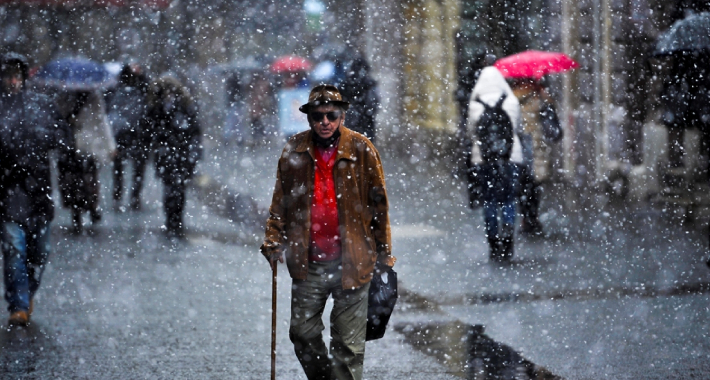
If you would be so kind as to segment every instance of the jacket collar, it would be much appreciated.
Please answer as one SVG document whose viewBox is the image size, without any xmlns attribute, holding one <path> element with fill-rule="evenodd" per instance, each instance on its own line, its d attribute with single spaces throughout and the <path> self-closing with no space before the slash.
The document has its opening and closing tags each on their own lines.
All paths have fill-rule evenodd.
<svg viewBox="0 0 710 380">
<path fill-rule="evenodd" d="M 355 159 L 353 152 L 353 144 L 354 132 L 342 125 L 341 124 L 340 129 L 341 135 L 338 144 L 336 162 L 341 159 L 345 159 L 354 161 Z M 308 152 L 313 159 L 315 156 L 314 150 L 315 148 L 312 139 L 313 130 L 308 130 L 300 141 L 296 147 L 295 151 L 301 153 Z"/>
</svg>

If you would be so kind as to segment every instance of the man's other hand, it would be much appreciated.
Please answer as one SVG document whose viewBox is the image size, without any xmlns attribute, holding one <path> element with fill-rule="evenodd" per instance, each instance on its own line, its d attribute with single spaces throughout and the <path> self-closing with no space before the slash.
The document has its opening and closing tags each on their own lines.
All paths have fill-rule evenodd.
<svg viewBox="0 0 710 380">
<path fill-rule="evenodd" d="M 375 264 L 375 268 L 374 273 L 378 275 L 380 275 L 384 273 L 386 273 L 392 268 L 388 266 L 378 262 Z"/>
</svg>

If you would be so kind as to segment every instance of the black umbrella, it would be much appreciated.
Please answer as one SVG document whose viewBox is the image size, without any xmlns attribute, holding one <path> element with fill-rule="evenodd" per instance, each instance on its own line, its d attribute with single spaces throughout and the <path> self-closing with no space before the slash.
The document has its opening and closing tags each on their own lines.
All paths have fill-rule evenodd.
<svg viewBox="0 0 710 380">
<path fill-rule="evenodd" d="M 704 13 L 693 14 L 681 20 L 675 22 L 668 31 L 659 36 L 654 53 L 655 56 L 661 56 L 670 55 L 674 53 L 698 51 L 705 49 L 710 49 L 710 12 L 702 12 Z"/>
</svg>

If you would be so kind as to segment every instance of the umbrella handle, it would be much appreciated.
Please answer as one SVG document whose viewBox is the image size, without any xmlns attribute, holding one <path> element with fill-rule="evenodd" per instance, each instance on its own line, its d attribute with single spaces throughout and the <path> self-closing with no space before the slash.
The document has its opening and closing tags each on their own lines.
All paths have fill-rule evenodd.
<svg viewBox="0 0 710 380">
<path fill-rule="evenodd" d="M 276 351 L 276 323 L 277 293 L 277 263 L 275 259 L 272 263 L 272 320 L 271 343 L 271 380 L 275 380 Z"/>
</svg>

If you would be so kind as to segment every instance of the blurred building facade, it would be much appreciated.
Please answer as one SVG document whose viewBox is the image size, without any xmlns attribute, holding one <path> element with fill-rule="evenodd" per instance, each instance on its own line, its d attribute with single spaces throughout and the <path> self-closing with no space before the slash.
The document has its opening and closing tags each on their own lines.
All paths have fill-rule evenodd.
<svg viewBox="0 0 710 380">
<path fill-rule="evenodd" d="M 604 192 L 637 200 L 648 200 L 664 192 L 667 186 L 662 179 L 667 161 L 668 132 L 660 121 L 662 106 L 659 97 L 668 62 L 652 56 L 656 40 L 673 23 L 691 13 L 710 10 L 710 3 L 685 0 L 666 1 L 652 0 L 476 0 L 445 1 L 409 0 L 400 2 L 396 9 L 370 23 L 374 28 L 364 28 L 366 37 L 362 44 L 377 45 L 377 35 L 386 35 L 390 43 L 370 49 L 372 58 L 396 56 L 400 59 L 398 98 L 401 102 L 399 125 L 391 130 L 397 140 L 404 133 L 418 136 L 422 140 L 435 141 L 430 145 L 434 150 L 440 147 L 441 139 L 453 139 L 458 117 L 455 95 L 459 79 L 485 55 L 500 57 L 531 49 L 565 52 L 580 63 L 580 68 L 570 73 L 549 76 L 546 80 L 557 103 L 565 131 L 565 140 L 554 148 L 556 180 L 577 189 L 585 202 L 593 202 L 592 193 Z M 707 158 L 698 152 L 698 132 L 691 130 L 685 136 L 686 166 L 690 168 L 707 166 Z M 370 13 L 376 15 L 383 5 L 373 0 L 364 3 L 376 10 Z M 399 26 L 394 32 L 376 25 Z M 456 66 L 456 58 L 470 64 Z M 689 178 L 690 182 L 699 182 L 703 178 Z M 699 172 L 691 169 L 689 177 Z"/>
<path fill-rule="evenodd" d="M 660 94 L 668 63 L 652 56 L 656 39 L 676 21 L 691 13 L 710 10 L 710 2 L 685 0 L 407 0 L 396 2 L 365 0 L 352 3 L 330 0 L 345 10 L 342 25 L 354 25 L 357 32 L 353 38 L 371 60 L 385 98 L 383 122 L 386 133 L 393 142 L 412 139 L 407 147 L 412 155 L 422 154 L 416 147 L 424 147 L 424 156 L 438 154 L 442 148 L 452 151 L 459 114 L 457 99 L 462 77 L 486 55 L 498 58 L 530 49 L 564 52 L 579 62 L 581 67 L 569 73 L 549 76 L 546 81 L 557 103 L 565 133 L 564 140 L 553 148 L 557 181 L 575 188 L 585 202 L 594 202 L 590 194 L 602 192 L 644 201 L 663 193 L 666 186 L 662 179 L 667 160 L 668 132 L 660 121 L 662 110 Z M 698 132 L 690 130 L 685 135 L 686 167 L 707 166 L 707 158 L 698 152 Z"/>
<path fill-rule="evenodd" d="M 0 0 L 0 48 L 27 54 L 32 65 L 40 65 L 58 56 L 79 55 L 105 62 L 133 60 L 140 62 L 152 73 L 175 72 L 192 81 L 191 86 L 204 101 L 208 132 L 220 123 L 221 106 L 210 109 L 210 104 L 223 104 L 220 67 L 247 57 L 260 56 L 264 62 L 284 53 L 310 56 L 320 47 L 338 43 L 359 50 L 370 62 L 379 87 L 382 109 L 377 116 L 381 144 L 394 146 L 404 139 L 409 153 L 422 155 L 443 154 L 453 143 L 460 110 L 455 97 L 467 65 L 457 65 L 457 61 L 474 63 L 482 54 L 500 57 L 530 49 L 562 51 L 576 59 L 581 67 L 573 72 L 549 77 L 548 83 L 558 105 L 565 131 L 564 141 L 555 148 L 557 180 L 586 190 L 612 188 L 618 181 L 634 197 L 642 199 L 661 188 L 655 173 L 664 159 L 665 129 L 658 123 L 660 80 L 664 64 L 650 58 L 657 36 L 689 11 L 707 11 L 708 2 L 681 0 L 387 0 L 320 0 L 326 10 L 320 19 L 306 15 L 303 0 L 279 0 L 261 2 L 204 0 Z M 685 138 L 693 140 L 692 132 Z"/>
</svg>

